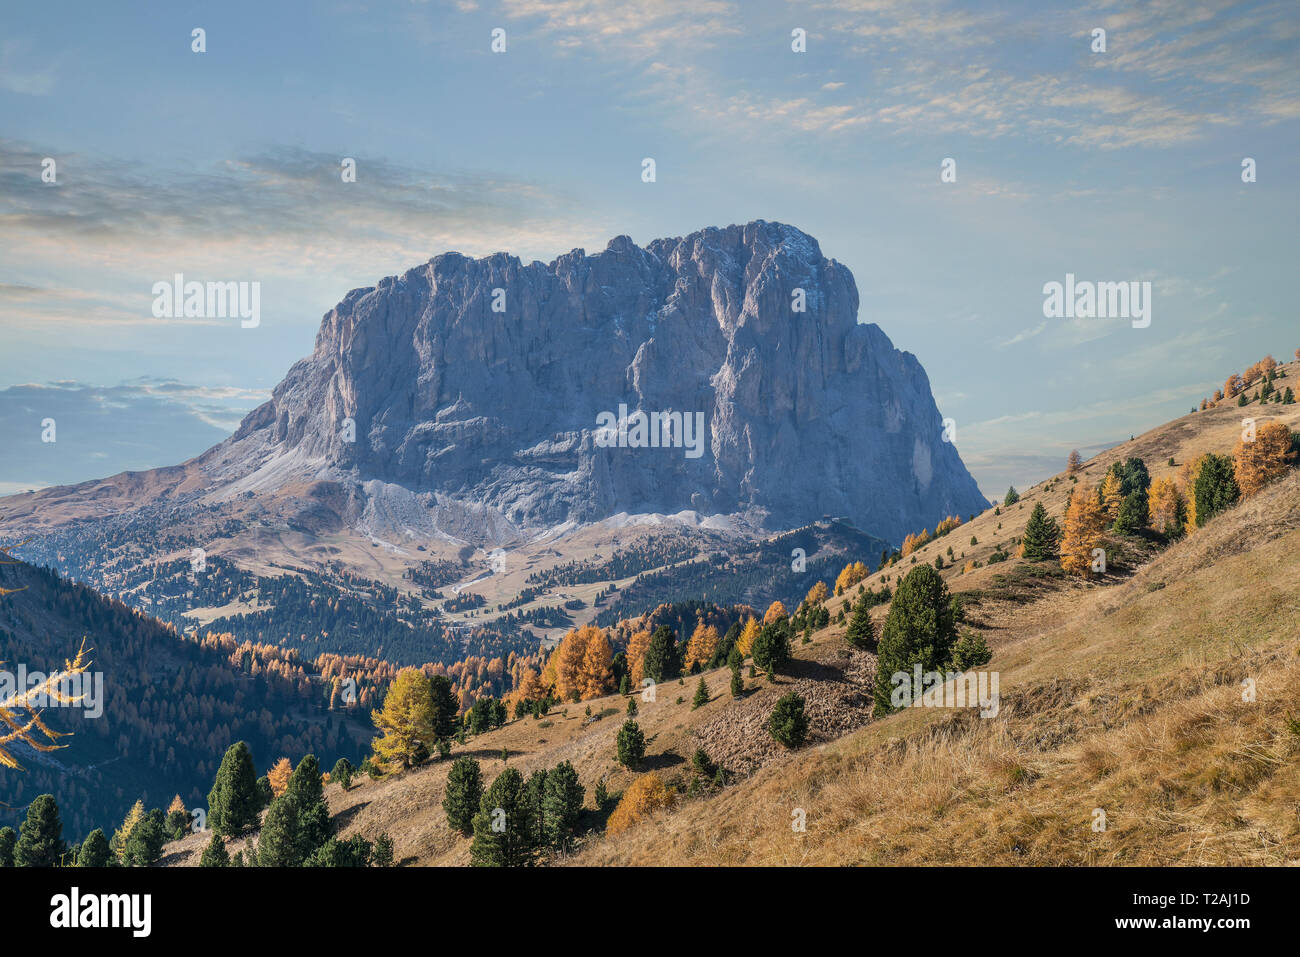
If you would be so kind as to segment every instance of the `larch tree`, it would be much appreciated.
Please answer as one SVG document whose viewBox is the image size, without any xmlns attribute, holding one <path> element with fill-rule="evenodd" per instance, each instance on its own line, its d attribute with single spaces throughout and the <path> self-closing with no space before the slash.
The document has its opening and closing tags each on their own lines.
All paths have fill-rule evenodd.
<svg viewBox="0 0 1300 957">
<path fill-rule="evenodd" d="M 1094 561 L 1093 552 L 1101 543 L 1106 523 L 1106 516 L 1091 487 L 1082 483 L 1073 490 L 1065 518 L 1064 533 L 1060 551 L 1062 569 L 1068 573 L 1087 577 L 1091 575 Z"/>
<path fill-rule="evenodd" d="M 751 653 L 754 640 L 756 639 L 760 631 L 760 626 L 755 617 L 751 616 L 747 620 L 737 641 L 737 646 L 742 656 L 747 656 Z"/>
<path fill-rule="evenodd" d="M 1109 472 L 1103 482 L 1100 493 L 1102 510 L 1107 527 L 1114 523 L 1117 517 L 1124 497 L 1123 492 L 1123 483 L 1121 477 L 1114 472 Z"/>
<path fill-rule="evenodd" d="M 613 653 L 605 630 L 588 624 L 584 628 L 587 632 L 580 676 L 580 699 L 587 700 L 603 696 L 614 689 Z"/>
<path fill-rule="evenodd" d="M 1183 533 L 1187 519 L 1186 502 L 1177 482 L 1172 478 L 1155 478 L 1148 493 L 1149 519 L 1151 528 L 1163 535 L 1177 537 Z"/>
<path fill-rule="evenodd" d="M 415 668 L 405 668 L 398 673 L 387 693 L 381 710 L 372 711 L 372 720 L 380 735 L 371 743 L 374 754 L 382 766 L 414 767 L 434 752 L 437 739 L 431 682 L 422 670 Z"/>
<path fill-rule="evenodd" d="M 287 757 L 281 757 L 277 762 L 268 772 L 267 777 L 274 797 L 278 797 L 284 793 L 288 786 L 289 780 L 293 772 L 293 766 Z"/>
<path fill-rule="evenodd" d="M 784 605 L 778 600 L 774 600 L 769 606 L 763 617 L 763 624 L 769 624 L 780 619 L 788 618 L 788 614 Z"/>
<path fill-rule="evenodd" d="M 634 631 L 629 639 L 626 654 L 628 665 L 630 681 L 634 690 L 640 686 L 644 676 L 644 661 L 651 639 L 651 632 L 647 629 L 639 629 Z"/>
<path fill-rule="evenodd" d="M 809 608 L 824 601 L 829 595 L 829 590 L 824 582 L 819 580 L 809 590 L 804 600 L 804 604 L 805 608 Z"/>
<path fill-rule="evenodd" d="M 66 662 L 63 669 L 46 677 L 43 681 L 30 688 L 17 688 L 11 693 L 0 699 L 0 766 L 21 770 L 21 766 L 9 748 L 16 743 L 24 744 L 38 752 L 49 752 L 65 746 L 56 742 L 67 733 L 52 730 L 45 724 L 37 707 L 37 702 L 51 702 L 65 707 L 79 703 L 85 695 L 69 693 L 70 679 L 85 672 L 89 664 L 83 642 L 75 658 Z M 22 590 L 0 588 L 0 595 Z M 15 546 L 0 547 L 0 555 L 8 555 L 8 549 Z"/>
<path fill-rule="evenodd" d="M 1253 440 L 1248 442 L 1244 436 L 1238 441 L 1234 454 L 1234 478 L 1242 497 L 1248 497 L 1260 491 L 1264 486 L 1286 474 L 1292 466 L 1292 435 L 1289 428 L 1281 422 L 1270 422 L 1258 427 Z"/>
<path fill-rule="evenodd" d="M 705 667 L 712 659 L 719 640 L 719 635 L 716 627 L 700 621 L 697 625 L 687 646 L 683 664 L 685 670 L 689 672 L 696 666 Z"/>
<path fill-rule="evenodd" d="M 1081 455 L 1077 449 L 1070 451 L 1067 461 L 1067 474 L 1072 475 L 1080 471 L 1082 464 L 1082 459 Z"/>
</svg>

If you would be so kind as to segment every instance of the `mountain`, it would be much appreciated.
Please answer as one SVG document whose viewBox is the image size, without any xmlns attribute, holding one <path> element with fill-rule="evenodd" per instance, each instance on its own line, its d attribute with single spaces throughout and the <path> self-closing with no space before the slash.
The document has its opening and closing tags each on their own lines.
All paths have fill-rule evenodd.
<svg viewBox="0 0 1300 957">
<path fill-rule="evenodd" d="M 785 532 L 821 524 L 817 548 L 860 549 L 874 558 L 908 532 L 987 507 L 943 429 L 925 374 L 915 357 L 895 349 L 879 327 L 857 323 L 858 295 L 851 273 L 795 227 L 760 221 L 637 245 L 621 236 L 592 257 L 577 249 L 547 265 L 500 254 L 477 260 L 452 253 L 348 295 L 323 318 L 312 355 L 294 364 L 269 401 L 248 415 L 230 438 L 187 463 L 15 496 L 0 501 L 8 533 L 33 539 L 19 554 L 184 628 L 212 623 L 241 637 L 349 654 L 388 653 L 390 660 L 414 663 L 534 651 L 537 643 L 602 614 L 638 614 L 657 603 L 711 598 L 759 604 L 801 596 L 808 583 L 776 572 L 791 565 L 791 548 L 778 557 L 770 543 Z M 576 589 L 540 583 L 548 568 L 589 561 L 611 572 Z M 636 447 L 645 429 L 635 413 L 670 417 L 656 447 Z M 212 559 L 202 588 L 187 571 L 196 548 Z M 696 564 L 656 571 L 646 558 L 669 554 Z M 324 607 L 351 621 L 334 628 L 318 620 Z M 363 629 L 358 616 L 403 618 Z M 406 605 L 383 611 L 392 588 Z M 300 575 L 301 587 L 275 582 Z"/>
</svg>

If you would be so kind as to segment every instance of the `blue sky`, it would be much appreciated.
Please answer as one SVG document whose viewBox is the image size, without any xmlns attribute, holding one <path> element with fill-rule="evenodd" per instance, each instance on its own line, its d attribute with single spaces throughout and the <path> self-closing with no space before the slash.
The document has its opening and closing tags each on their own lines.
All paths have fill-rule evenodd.
<svg viewBox="0 0 1300 957">
<path fill-rule="evenodd" d="M 67 3 L 57 18 L 38 5 L 5 5 L 0 23 L 0 436 L 11 451 L 0 467 L 0 491 L 165 464 L 200 451 L 310 351 L 319 319 L 344 293 L 453 249 L 475 256 L 501 250 L 546 262 L 576 246 L 596 251 L 620 233 L 639 242 L 757 218 L 794 223 L 855 273 L 863 320 L 874 322 L 925 365 L 943 414 L 956 419 L 958 448 L 988 495 L 1056 472 L 1073 446 L 1089 452 L 1186 411 L 1228 375 L 1270 352 L 1281 359 L 1300 345 L 1292 287 L 1300 166 L 1300 14 L 1295 3 L 1159 2 L 950 4 L 920 0 L 832 0 L 816 4 L 714 0 L 510 0 L 500 3 Z M 262 325 L 242 330 L 237 322 L 154 319 L 151 286 L 180 272 L 191 278 L 261 282 Z M 1153 282 L 1152 325 L 1042 318 L 1043 285 L 1070 272 L 1089 280 Z M 40 419 L 59 413 L 58 448 L 38 447 Z M 342 183 L 339 161 L 357 159 L 357 183 Z M 1258 182 L 1241 182 L 1242 157 L 1256 159 Z M 657 182 L 641 182 L 641 158 L 657 160 Z M 807 53 L 791 52 L 792 29 L 807 30 Z M 943 158 L 956 159 L 956 183 L 939 181 Z M 206 30 L 207 53 L 190 52 L 193 28 Z M 506 30 L 506 53 L 491 53 L 491 30 Z M 44 158 L 56 160 L 57 183 L 40 181 Z M 1106 29 L 1107 52 L 1090 51 L 1095 27 Z"/>
</svg>

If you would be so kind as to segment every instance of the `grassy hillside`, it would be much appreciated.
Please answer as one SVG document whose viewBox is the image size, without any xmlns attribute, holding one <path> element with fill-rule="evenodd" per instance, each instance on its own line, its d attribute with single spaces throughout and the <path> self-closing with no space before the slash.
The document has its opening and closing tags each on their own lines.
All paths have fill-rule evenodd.
<svg viewBox="0 0 1300 957">
<path fill-rule="evenodd" d="M 868 716 L 875 656 L 849 649 L 839 623 L 794 646 L 795 662 L 777 683 L 746 678 L 747 696 L 733 700 L 726 669 L 705 673 L 710 703 L 691 709 L 696 677 L 659 686 L 656 702 L 637 702 L 648 744 L 646 764 L 679 792 L 679 806 L 618 834 L 606 834 L 591 797 L 598 779 L 616 796 L 637 777 L 615 763 L 615 740 L 628 700 L 618 695 L 557 707 L 543 720 L 523 719 L 473 738 L 452 753 L 477 756 L 488 782 L 508 763 L 525 773 L 571 760 L 588 792 L 582 839 L 568 862 L 593 865 L 898 864 L 1280 864 L 1300 859 L 1300 657 L 1300 473 L 1295 472 L 1168 547 L 1139 538 L 1116 541 L 1109 574 L 1087 582 L 1054 574 L 1055 565 L 1022 562 L 1011 547 L 1038 499 L 1060 520 L 1072 482 L 1064 473 L 1023 492 L 1019 505 L 989 510 L 917 552 L 918 563 L 955 551 L 942 573 L 953 592 L 967 596 L 969 622 L 986 637 L 1001 681 L 1001 713 L 987 721 L 971 710 L 913 709 L 874 721 Z M 343 834 L 393 835 L 397 861 L 408 864 L 466 864 L 470 842 L 447 828 L 440 805 L 448 761 L 326 792 Z M 1152 430 L 1087 462 L 1079 480 L 1097 483 L 1111 462 L 1138 455 L 1158 478 L 1205 451 L 1231 452 L 1244 416 L 1298 425 L 1300 406 L 1236 407 L 1225 404 Z M 809 743 L 793 753 L 772 742 L 763 725 L 777 697 L 791 689 L 806 696 L 811 724 Z M 691 757 L 700 746 L 730 773 L 727 786 L 692 788 Z M 199 835 L 171 848 L 168 864 L 196 863 L 203 841 Z M 868 586 L 893 585 L 913 566 L 909 559 L 867 579 Z M 1013 553 L 1007 561 L 961 573 L 964 560 L 985 560 L 998 544 Z M 832 596 L 826 604 L 837 615 L 845 599 Z M 1106 829 L 1093 829 L 1101 809 Z"/>
</svg>

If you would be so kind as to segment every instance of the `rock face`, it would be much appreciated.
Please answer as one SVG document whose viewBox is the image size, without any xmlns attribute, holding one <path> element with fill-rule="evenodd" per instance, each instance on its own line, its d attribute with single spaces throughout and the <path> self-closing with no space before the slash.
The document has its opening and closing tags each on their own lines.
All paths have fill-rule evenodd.
<svg viewBox="0 0 1300 957">
<path fill-rule="evenodd" d="M 695 511 L 700 517 L 737 514 L 770 528 L 792 527 L 826 515 L 844 516 L 865 531 L 893 541 L 949 515 L 981 511 L 987 504 L 952 445 L 941 441 L 941 421 L 924 372 L 914 356 L 896 350 L 879 327 L 857 323 L 858 295 L 850 270 L 823 256 L 815 239 L 790 226 L 760 221 L 637 245 L 621 235 L 595 256 L 577 249 L 547 265 L 500 254 L 476 260 L 451 252 L 371 288 L 354 290 L 323 319 L 312 356 L 295 364 L 268 402 L 250 414 L 232 438 L 203 457 L 209 472 L 247 472 L 239 487 L 253 490 L 295 476 L 346 482 L 357 494 L 354 510 L 422 507 L 445 532 L 480 540 L 628 513 Z M 638 417 L 629 414 L 624 443 L 613 427 L 622 405 L 630 413 L 678 412 L 704 425 L 697 457 L 684 447 L 636 447 Z M 394 505 L 393 486 L 413 494 Z M 255 475 L 237 466 L 253 461 Z"/>
</svg>

